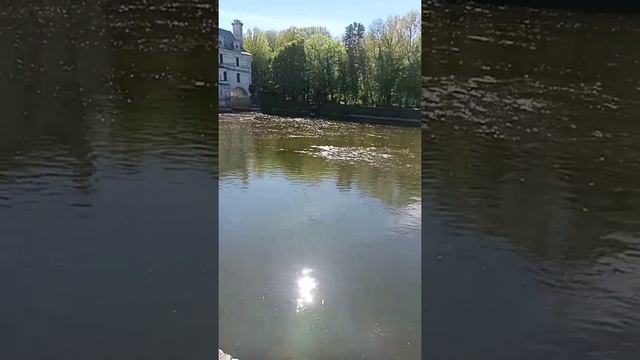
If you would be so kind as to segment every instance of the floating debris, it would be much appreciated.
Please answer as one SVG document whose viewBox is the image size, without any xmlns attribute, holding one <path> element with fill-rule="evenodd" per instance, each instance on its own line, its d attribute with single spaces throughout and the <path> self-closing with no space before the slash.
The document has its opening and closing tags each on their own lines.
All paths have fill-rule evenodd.
<svg viewBox="0 0 640 360">
<path fill-rule="evenodd" d="M 474 35 L 470 35 L 466 37 L 468 38 L 468 39 L 477 41 L 486 42 L 490 42 L 494 41 L 494 39 L 489 37 L 478 36 Z"/>
</svg>

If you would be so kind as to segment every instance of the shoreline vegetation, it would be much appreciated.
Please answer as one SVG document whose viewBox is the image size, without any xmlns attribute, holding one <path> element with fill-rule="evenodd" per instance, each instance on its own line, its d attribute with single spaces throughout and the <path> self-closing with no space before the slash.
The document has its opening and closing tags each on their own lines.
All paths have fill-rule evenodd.
<svg viewBox="0 0 640 360">
<path fill-rule="evenodd" d="M 284 100 L 273 97 L 267 96 L 262 99 L 261 106 L 261 112 L 269 115 L 303 117 L 326 119 L 340 121 L 363 122 L 405 126 L 420 126 L 421 122 L 421 110 L 413 108 L 393 107 L 366 107 L 355 105 L 350 105 L 335 103 L 322 103 L 316 104 L 299 101 L 288 100 Z"/>
<path fill-rule="evenodd" d="M 402 16 L 389 16 L 386 20 L 376 19 L 367 28 L 356 21 L 345 28 L 345 32 L 338 37 L 333 37 L 325 27 L 315 26 L 298 28 L 294 27 L 279 31 L 254 28 L 247 30 L 244 40 L 244 48 L 253 55 L 251 92 L 253 104 L 259 104 L 263 112 L 284 115 L 326 117 L 341 120 L 386 121 L 419 124 L 421 95 L 421 19 L 418 11 L 412 11 Z"/>
</svg>

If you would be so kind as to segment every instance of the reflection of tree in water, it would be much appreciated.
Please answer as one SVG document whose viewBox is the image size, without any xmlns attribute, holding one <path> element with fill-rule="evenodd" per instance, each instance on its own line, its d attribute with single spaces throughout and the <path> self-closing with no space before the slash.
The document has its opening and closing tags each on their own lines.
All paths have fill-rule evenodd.
<svg viewBox="0 0 640 360">
<path fill-rule="evenodd" d="M 296 123 L 292 121 L 260 123 L 260 119 L 254 121 L 240 120 L 230 115 L 224 115 L 228 118 L 220 122 L 220 177 L 239 177 L 247 180 L 251 174 L 265 175 L 271 173 L 283 174 L 294 181 L 317 183 L 334 178 L 339 188 L 343 190 L 359 189 L 366 192 L 392 206 L 405 206 L 414 202 L 419 195 L 418 141 L 419 135 L 415 129 L 397 129 L 389 134 L 386 127 L 353 128 L 353 124 L 335 123 L 326 124 L 315 123 L 320 128 L 309 128 L 291 129 Z M 391 157 L 383 160 L 379 163 L 370 163 L 357 157 L 348 161 L 317 156 L 314 146 L 328 145 L 338 148 L 345 148 L 357 150 L 371 148 L 390 149 Z"/>
<path fill-rule="evenodd" d="M 251 127 L 230 123 L 224 124 L 223 122 L 219 140 L 220 144 L 219 149 L 219 170 L 221 177 L 230 176 L 237 176 L 247 183 L 251 169 L 254 165 L 256 156 L 255 138 Z"/>
</svg>

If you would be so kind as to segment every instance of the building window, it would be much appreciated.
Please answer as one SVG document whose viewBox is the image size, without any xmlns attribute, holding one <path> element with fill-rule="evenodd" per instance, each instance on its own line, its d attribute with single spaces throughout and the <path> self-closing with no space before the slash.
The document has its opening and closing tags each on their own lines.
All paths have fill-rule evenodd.
<svg viewBox="0 0 640 360">
<path fill-rule="evenodd" d="M 236 57 L 236 66 L 239 66 L 239 57 Z"/>
<path fill-rule="evenodd" d="M 235 75 L 237 75 L 237 81 L 239 84 L 240 80 L 240 74 L 239 73 Z"/>
<path fill-rule="evenodd" d="M 225 70 L 223 73 L 223 81 L 227 81 L 227 73 Z"/>
<path fill-rule="evenodd" d="M 220 59 L 219 60 L 222 65 L 223 61 L 223 54 L 220 54 L 219 57 Z"/>
</svg>

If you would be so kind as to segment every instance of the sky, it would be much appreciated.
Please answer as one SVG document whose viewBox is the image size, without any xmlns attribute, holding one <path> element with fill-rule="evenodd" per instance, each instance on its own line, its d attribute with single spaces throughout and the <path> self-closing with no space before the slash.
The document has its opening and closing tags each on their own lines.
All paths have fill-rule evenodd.
<svg viewBox="0 0 640 360">
<path fill-rule="evenodd" d="M 341 37 L 346 26 L 356 21 L 362 23 L 367 28 L 375 18 L 385 19 L 391 15 L 403 15 L 412 10 L 420 12 L 421 0 L 366 0 L 360 1 L 344 0 L 219 0 L 219 26 L 224 29 L 231 30 L 231 24 L 234 19 L 239 19 L 244 25 L 244 30 L 257 27 L 263 30 L 282 30 L 290 27 L 323 26 L 327 28 L 333 37 Z"/>
</svg>

